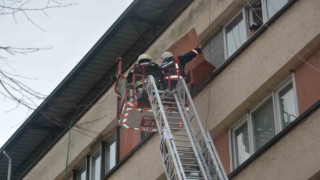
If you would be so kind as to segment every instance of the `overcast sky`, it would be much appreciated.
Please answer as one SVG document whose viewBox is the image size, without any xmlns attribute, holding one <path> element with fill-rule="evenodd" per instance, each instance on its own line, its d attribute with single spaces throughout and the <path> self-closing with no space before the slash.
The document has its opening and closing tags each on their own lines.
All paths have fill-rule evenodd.
<svg viewBox="0 0 320 180">
<path fill-rule="evenodd" d="M 30 18 L 46 31 L 41 30 L 31 23 L 21 14 L 17 14 L 15 19 L 11 16 L 0 16 L 0 46 L 29 47 L 53 47 L 49 50 L 45 50 L 26 55 L 21 55 L 11 56 L 0 52 L 3 57 L 5 54 L 9 61 L 9 66 L 0 59 L 0 65 L 1 69 L 33 79 L 24 79 L 23 82 L 34 89 L 43 94 L 49 95 L 74 67 L 130 4 L 134 0 L 63 0 L 64 3 L 79 3 L 76 5 L 63 8 L 47 10 L 48 18 L 44 13 L 36 12 L 30 14 Z M 32 113 L 22 106 L 15 108 L 16 104 L 0 95 L 0 147 L 4 144 L 17 129 L 28 117 Z"/>
</svg>

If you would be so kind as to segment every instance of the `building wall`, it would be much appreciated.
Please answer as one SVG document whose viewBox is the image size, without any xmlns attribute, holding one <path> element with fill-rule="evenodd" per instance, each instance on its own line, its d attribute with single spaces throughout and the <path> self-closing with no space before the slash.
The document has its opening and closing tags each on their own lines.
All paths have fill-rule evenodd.
<svg viewBox="0 0 320 180">
<path fill-rule="evenodd" d="M 107 179 L 114 180 L 125 180 L 129 179 L 136 180 L 147 180 L 156 179 L 164 173 L 164 170 L 161 158 L 160 149 L 159 151 L 160 138 L 158 134 L 154 136 L 147 143 L 132 156 L 116 171 Z"/>
<path fill-rule="evenodd" d="M 275 144 L 244 169 L 236 176 L 232 180 L 264 179 L 299 180 L 310 178 L 319 171 L 320 167 L 320 139 L 319 141 L 320 132 L 318 128 L 320 125 L 319 116 L 320 118 L 320 111 L 319 109 L 300 124 L 292 131 L 287 134 Z"/>
<path fill-rule="evenodd" d="M 272 30 L 267 30 L 256 39 L 240 54 L 234 59 L 232 63 L 210 82 L 194 99 L 198 111 L 206 130 L 212 132 L 217 148 L 227 170 L 229 157 L 228 158 L 227 134 L 225 134 L 230 126 L 237 122 L 245 112 L 253 107 L 265 97 L 283 80 L 290 74 L 290 69 L 303 63 L 294 55 L 301 51 L 301 56 L 305 57 L 319 44 L 320 21 L 318 21 L 320 4 L 318 0 L 306 0 L 296 2 L 270 26 Z M 194 1 L 158 39 L 146 52 L 158 58 L 162 52 L 173 44 L 186 33 L 194 27 L 203 45 L 209 42 L 213 35 L 217 34 L 221 29 L 243 6 L 246 0 L 225 0 L 215 1 L 204 0 L 200 1 Z M 71 131 L 69 169 L 78 168 L 86 155 L 93 153 L 102 140 L 107 139 L 116 125 L 115 117 L 116 107 L 116 97 L 112 87 L 97 104 L 93 107 L 81 118 L 77 124 L 93 121 L 99 117 L 103 120 L 83 125 L 83 129 L 77 129 L 87 135 L 80 134 L 76 131 Z M 150 140 L 114 172 L 108 179 L 155 179 L 163 177 L 164 172 L 158 147 L 160 138 L 157 134 Z M 68 137 L 67 133 L 55 145 L 23 179 L 62 179 L 64 175 Z M 293 132 L 298 140 L 307 141 L 303 137 L 297 136 L 307 132 L 308 124 L 298 128 Z M 286 136 L 281 144 L 283 154 L 291 147 L 286 145 L 295 139 L 290 136 Z M 317 122 L 313 120 L 320 113 L 318 112 L 307 121 L 315 124 L 307 137 L 315 139 L 313 135 Z M 260 178 L 248 178 L 250 174 L 245 172 L 240 174 L 235 178 L 244 179 L 262 179 Z M 301 170 L 304 175 L 315 172 L 311 166 L 309 170 Z M 302 147 L 294 153 L 302 153 L 304 149 Z M 305 142 L 306 147 L 312 147 L 311 143 Z M 264 156 L 271 156 L 276 154 L 270 152 Z M 292 142 L 291 148 L 298 146 Z M 258 159 L 257 164 L 265 162 Z M 257 175 L 259 169 L 254 169 Z M 84 129 L 88 129 L 95 132 L 90 132 Z M 252 166 L 253 169 L 261 166 Z M 291 171 L 296 170 L 292 166 Z M 287 162 L 294 162 L 293 159 Z M 157 58 L 157 63 L 161 59 Z"/>
<path fill-rule="evenodd" d="M 294 55 L 302 51 L 310 51 L 315 48 L 315 44 L 319 45 L 318 37 L 320 30 L 320 22 L 316 20 L 320 15 L 318 9 L 320 5 L 319 1 L 315 0 L 310 0 L 306 1 L 297 1 L 281 16 L 270 26 L 271 30 L 267 30 L 256 39 L 240 54 L 235 58 L 231 64 L 227 67 L 216 77 L 212 81 L 204 90 L 195 97 L 200 116 L 207 121 L 207 111 L 209 113 L 208 117 L 214 117 L 207 122 L 207 129 L 212 130 L 212 134 L 218 134 L 224 131 L 241 118 L 249 108 L 251 109 L 264 99 L 276 86 L 290 74 L 290 69 L 303 62 Z M 209 95 L 212 98 L 208 100 Z M 211 107 L 209 111 L 207 107 Z M 305 54 L 301 53 L 302 57 Z"/>
<path fill-rule="evenodd" d="M 93 106 L 76 124 L 88 123 L 88 124 L 78 125 L 79 128 L 73 127 L 71 133 L 70 140 L 69 157 L 70 171 L 74 168 L 81 168 L 79 162 L 83 162 L 83 160 L 89 153 L 94 153 L 97 148 L 100 144 L 103 139 L 103 137 L 107 137 L 114 133 L 111 133 L 117 123 L 115 119 L 116 113 L 115 115 L 116 109 L 115 105 L 117 101 L 112 88 L 98 101 L 98 103 Z M 68 146 L 68 133 L 66 133 L 40 161 L 29 172 L 23 179 L 29 180 L 42 179 L 63 179 L 65 174 L 64 175 L 64 170 L 66 166 L 66 162 Z M 89 123 L 88 122 L 96 121 L 93 123 Z M 98 119 L 102 120 L 94 121 Z"/>
<path fill-rule="evenodd" d="M 320 99 L 320 48 L 311 58 L 307 60 L 307 64 L 305 63 L 300 66 L 295 72 L 295 76 L 297 89 L 297 93 L 299 105 L 299 112 L 301 113 L 303 112 L 316 102 L 316 101 Z"/>
</svg>

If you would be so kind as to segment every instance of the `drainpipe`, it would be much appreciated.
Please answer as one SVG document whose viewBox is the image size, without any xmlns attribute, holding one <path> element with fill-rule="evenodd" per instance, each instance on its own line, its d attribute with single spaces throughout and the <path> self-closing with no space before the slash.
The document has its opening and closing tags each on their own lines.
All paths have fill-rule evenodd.
<svg viewBox="0 0 320 180">
<path fill-rule="evenodd" d="M 9 160 L 8 163 L 8 171 L 7 180 L 11 180 L 12 166 L 12 159 L 6 151 L 3 151 L 3 153 L 7 158 Z"/>
</svg>

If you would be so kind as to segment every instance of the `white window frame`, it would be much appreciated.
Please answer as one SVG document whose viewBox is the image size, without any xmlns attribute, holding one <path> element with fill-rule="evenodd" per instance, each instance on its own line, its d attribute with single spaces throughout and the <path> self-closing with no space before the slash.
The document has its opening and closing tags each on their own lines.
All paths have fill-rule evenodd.
<svg viewBox="0 0 320 180">
<path fill-rule="evenodd" d="M 236 143 L 235 138 L 235 133 L 237 129 L 241 127 L 244 123 L 247 123 L 248 127 L 249 152 L 252 156 L 256 151 L 260 150 L 254 148 L 254 144 L 253 123 L 252 113 L 259 109 L 262 106 L 270 99 L 274 102 L 272 103 L 273 107 L 273 111 L 275 130 L 275 135 L 276 135 L 284 129 L 282 126 L 280 111 L 279 99 L 278 98 L 278 93 L 288 86 L 291 82 L 292 83 L 295 105 L 295 109 L 298 117 L 298 114 L 299 116 L 296 88 L 295 78 L 294 74 L 291 74 L 290 76 L 283 81 L 274 89 L 270 95 L 269 95 L 261 102 L 254 108 L 248 112 L 234 125 L 229 129 L 229 147 L 232 147 L 229 149 L 230 159 L 230 166 L 232 170 L 233 170 L 239 166 L 240 164 L 237 167 L 236 160 L 237 156 L 236 154 L 235 147 Z"/>
<path fill-rule="evenodd" d="M 292 74 L 285 80 L 281 83 L 279 85 L 273 92 L 273 97 L 274 101 L 273 104 L 275 111 L 275 116 L 277 121 L 277 129 L 279 133 L 284 128 L 281 121 L 281 116 L 280 107 L 279 92 L 280 92 L 290 84 L 292 84 L 292 89 L 294 94 L 295 110 L 297 114 L 298 117 L 299 113 L 298 109 L 298 103 L 296 87 L 295 78 L 294 74 Z"/>
<path fill-rule="evenodd" d="M 228 56 L 228 48 L 226 35 L 226 29 L 241 13 L 243 18 L 243 19 L 245 22 L 245 27 L 247 28 L 249 27 L 249 23 L 248 14 L 246 10 L 246 9 L 248 6 L 247 2 L 246 5 L 244 5 L 240 12 L 235 15 L 223 28 L 224 47 L 224 51 L 225 59 L 226 60 L 234 54 L 244 43 L 238 47 L 237 48 L 233 53 Z M 268 18 L 267 9 L 267 0 L 259 0 L 261 1 L 262 15 L 262 19 L 263 23 L 260 25 L 263 26 L 270 18 L 271 20 L 272 16 Z M 248 29 L 246 29 L 246 35 L 247 37 L 246 42 L 250 37 L 248 34 Z M 278 10 L 275 14 L 283 8 L 284 6 Z M 289 0 L 287 2 L 288 4 Z M 249 8 L 251 8 L 250 6 Z M 253 13 L 255 13 L 254 11 Z"/>
<path fill-rule="evenodd" d="M 231 137 L 230 141 L 229 142 L 230 147 L 235 147 L 236 145 L 235 134 L 234 132 L 241 127 L 246 123 L 247 123 L 249 146 L 249 152 L 251 156 L 253 153 L 252 149 L 253 145 L 251 130 L 250 129 L 251 125 L 249 119 L 248 113 L 242 117 L 240 121 L 233 126 L 232 126 L 230 131 L 229 132 L 229 137 Z M 236 154 L 237 152 L 233 149 L 235 148 L 230 148 L 229 151 L 230 155 L 231 153 L 233 158 L 230 158 L 230 161 L 231 169 L 233 169 L 237 167 L 236 160 L 237 155 Z"/>
<path fill-rule="evenodd" d="M 229 57 L 228 55 L 228 51 L 227 47 L 228 49 L 226 34 L 226 28 L 241 14 L 243 19 L 245 22 L 245 27 L 247 27 L 247 21 L 245 13 L 245 8 L 244 8 L 238 13 L 225 25 L 223 29 L 223 33 L 224 49 L 225 60 L 227 59 L 235 53 L 236 52 L 232 53 Z M 246 31 L 246 35 L 248 38 L 248 33 L 246 29 L 245 33 Z M 238 49 L 243 45 L 239 45 L 241 46 L 236 49 Z"/>
<path fill-rule="evenodd" d="M 100 170 L 99 179 L 101 180 L 101 174 L 102 160 L 101 162 L 102 154 L 101 149 L 100 147 L 97 151 L 90 156 L 90 168 L 89 179 L 92 180 L 93 172 L 93 158 L 95 158 L 99 153 L 100 159 Z"/>
<path fill-rule="evenodd" d="M 107 174 L 111 169 L 117 165 L 117 160 L 118 162 L 117 157 L 118 154 L 117 149 L 117 141 L 115 137 L 113 138 L 111 138 L 105 145 L 105 158 L 104 163 L 105 161 L 104 168 L 103 166 L 105 174 Z M 109 169 L 107 169 L 108 159 L 107 148 L 110 149 L 110 147 L 114 142 L 116 147 L 115 152 L 115 165 Z"/>
</svg>

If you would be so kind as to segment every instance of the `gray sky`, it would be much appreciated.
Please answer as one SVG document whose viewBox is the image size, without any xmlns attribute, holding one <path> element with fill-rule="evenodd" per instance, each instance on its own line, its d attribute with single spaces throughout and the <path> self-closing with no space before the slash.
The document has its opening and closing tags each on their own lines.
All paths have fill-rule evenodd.
<svg viewBox="0 0 320 180">
<path fill-rule="evenodd" d="M 48 17 L 41 12 L 37 12 L 30 14 L 31 19 L 46 31 L 42 31 L 31 23 L 21 14 L 16 15 L 16 23 L 12 16 L 0 16 L 0 46 L 29 47 L 47 47 L 52 46 L 51 50 L 45 50 L 26 55 L 20 55 L 12 56 L 1 53 L 2 57 L 4 55 L 9 58 L 5 63 L 0 59 L 0 67 L 6 71 L 34 79 L 24 79 L 23 82 L 29 86 L 45 95 L 49 95 L 54 89 L 66 76 L 89 50 L 129 5 L 134 0 L 63 0 L 64 3 L 79 3 L 76 5 L 63 8 L 47 10 Z M 26 119 L 32 113 L 20 105 L 17 109 L 16 104 L 0 95 L 0 148 L 7 140 Z"/>
</svg>

